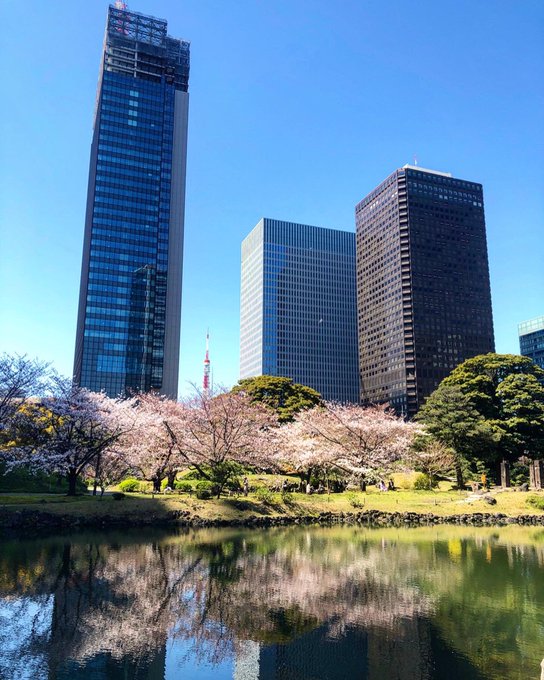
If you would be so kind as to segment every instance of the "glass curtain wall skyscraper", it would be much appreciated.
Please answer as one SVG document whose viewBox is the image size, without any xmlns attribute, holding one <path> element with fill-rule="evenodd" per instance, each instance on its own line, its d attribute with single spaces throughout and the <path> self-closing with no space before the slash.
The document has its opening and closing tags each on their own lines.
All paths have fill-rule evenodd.
<svg viewBox="0 0 544 680">
<path fill-rule="evenodd" d="M 523 322 L 518 325 L 518 330 L 520 346 L 520 354 L 529 357 L 539 366 L 544 369 L 544 315 L 530 320 Z"/>
<path fill-rule="evenodd" d="M 168 36 L 166 21 L 125 9 L 124 3 L 109 5 L 98 86 L 91 151 L 74 369 L 76 383 L 95 391 L 104 390 L 111 396 L 139 391 L 155 390 L 172 397 L 177 396 L 179 354 L 188 108 L 189 43 Z"/>
<path fill-rule="evenodd" d="M 393 173 L 356 206 L 358 328 L 362 403 L 389 403 L 400 413 L 412 416 L 443 379 L 460 363 L 469 357 L 494 351 L 494 339 L 482 186 L 477 183 L 454 178 L 449 174 L 407 165 Z"/>
<path fill-rule="evenodd" d="M 240 378 L 262 375 L 283 376 L 316 389 L 325 399 L 356 403 L 358 399 L 357 335 L 355 273 L 355 237 L 354 233 L 263 218 L 242 243 L 241 294 L 241 341 Z"/>
</svg>

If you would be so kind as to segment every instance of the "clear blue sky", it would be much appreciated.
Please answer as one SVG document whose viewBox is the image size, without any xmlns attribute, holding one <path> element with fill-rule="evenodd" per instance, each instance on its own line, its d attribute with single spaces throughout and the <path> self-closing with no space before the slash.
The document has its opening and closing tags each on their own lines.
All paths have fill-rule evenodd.
<svg viewBox="0 0 544 680">
<path fill-rule="evenodd" d="M 168 19 L 171 34 L 191 41 L 190 113 L 180 385 L 201 380 L 206 328 L 210 327 L 212 364 L 216 383 L 233 384 L 238 377 L 240 242 L 262 216 L 353 231 L 355 204 L 392 171 L 417 157 L 419 165 L 483 183 L 484 189 L 497 352 L 519 352 L 516 323 L 544 313 L 544 86 L 544 3 L 540 0 L 418 0 L 414 3 L 397 0 L 213 0 L 133 0 L 130 9 Z M 2 70 L 0 213 L 0 351 L 25 353 L 48 360 L 64 375 L 72 371 L 92 119 L 107 4 L 101 1 L 1 0 Z"/>
</svg>

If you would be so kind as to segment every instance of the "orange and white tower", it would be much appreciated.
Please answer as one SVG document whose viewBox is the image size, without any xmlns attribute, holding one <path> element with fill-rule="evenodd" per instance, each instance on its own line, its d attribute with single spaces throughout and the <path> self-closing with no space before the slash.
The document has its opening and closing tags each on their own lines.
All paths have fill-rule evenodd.
<svg viewBox="0 0 544 680">
<path fill-rule="evenodd" d="M 206 349 L 204 362 L 203 381 L 203 393 L 204 397 L 208 397 L 210 388 L 210 370 L 209 347 L 209 330 L 206 336 Z"/>
</svg>

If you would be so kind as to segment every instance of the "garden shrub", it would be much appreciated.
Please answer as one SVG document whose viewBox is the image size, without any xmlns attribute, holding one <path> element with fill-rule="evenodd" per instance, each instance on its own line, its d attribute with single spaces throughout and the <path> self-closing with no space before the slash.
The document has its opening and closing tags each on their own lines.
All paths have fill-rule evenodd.
<svg viewBox="0 0 544 680">
<path fill-rule="evenodd" d="M 242 490 L 242 485 L 238 477 L 234 477 L 236 478 L 229 479 L 225 484 L 225 489 L 235 493 L 240 493 Z"/>
<path fill-rule="evenodd" d="M 526 503 L 531 506 L 535 508 L 540 510 L 544 510 L 544 496 L 538 496 L 534 495 L 536 496 L 530 496 L 526 499 Z"/>
<path fill-rule="evenodd" d="M 270 489 L 265 486 L 263 486 L 256 489 L 255 494 L 256 498 L 260 501 L 266 504 L 271 502 L 273 499 L 273 494 Z"/>
<path fill-rule="evenodd" d="M 196 487 L 196 497 L 201 500 L 211 499 L 214 488 L 211 482 L 204 480 L 197 483 Z"/>
<path fill-rule="evenodd" d="M 122 492 L 130 492 L 128 493 L 136 492 L 140 490 L 140 481 L 134 478 L 128 478 L 119 483 L 119 490 Z"/>
<path fill-rule="evenodd" d="M 204 480 L 203 476 L 201 474 L 198 470 L 194 469 L 192 469 L 183 475 L 183 479 L 186 480 Z"/>
<path fill-rule="evenodd" d="M 398 473 L 393 476 L 395 487 L 405 490 L 410 490 L 414 488 L 414 481 L 417 476 L 417 473 Z"/>
<path fill-rule="evenodd" d="M 168 486 L 168 480 L 169 479 L 165 478 L 161 481 L 161 491 L 164 492 Z M 177 488 L 176 485 L 177 480 L 174 480 L 174 484 L 172 488 L 171 486 L 170 489 L 175 489 Z"/>
<path fill-rule="evenodd" d="M 347 494 L 347 498 L 350 505 L 354 508 L 361 508 L 365 505 L 364 504 L 361 500 L 358 493 L 352 492 L 351 492 Z"/>
<path fill-rule="evenodd" d="M 184 493 L 191 493 L 193 489 L 193 487 L 191 483 L 186 481 L 180 480 L 176 480 L 174 483 L 174 488 L 178 491 Z"/>
<path fill-rule="evenodd" d="M 432 487 L 431 484 L 431 480 L 427 474 L 422 473 L 418 474 L 413 483 L 414 490 L 429 490 L 438 486 L 438 482 L 435 477 L 432 481 Z"/>
</svg>

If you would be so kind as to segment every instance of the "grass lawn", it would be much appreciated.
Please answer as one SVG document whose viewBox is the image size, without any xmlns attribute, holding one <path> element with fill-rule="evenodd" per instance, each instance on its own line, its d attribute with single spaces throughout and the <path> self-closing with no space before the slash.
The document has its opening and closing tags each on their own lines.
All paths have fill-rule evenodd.
<svg viewBox="0 0 544 680">
<path fill-rule="evenodd" d="M 321 512 L 356 512 L 368 510 L 427 513 L 443 516 L 474 513 L 501 513 L 511 516 L 526 514 L 543 515 L 544 511 L 536 509 L 526 503 L 527 498 L 535 494 L 493 489 L 492 494 L 498 503 L 491 505 L 482 500 L 467 502 L 470 493 L 440 489 L 433 491 L 404 490 L 381 492 L 370 486 L 366 492 L 349 492 L 326 495 L 291 493 L 284 499 L 280 493 L 273 493 L 264 501 L 251 492 L 248 497 L 222 497 L 218 499 L 200 500 L 185 493 L 178 493 L 154 495 L 146 493 L 128 493 L 119 501 L 109 492 L 103 498 L 84 495 L 73 498 L 52 494 L 0 494 L 0 513 L 29 509 L 33 509 L 55 514 L 82 516 L 130 515 L 136 517 L 151 514 L 158 519 L 172 511 L 187 511 L 191 514 L 202 518 L 232 520 L 250 516 L 299 515 L 315 515 Z M 259 475 L 256 480 L 263 482 L 264 476 Z M 542 490 L 535 495 L 544 497 Z"/>
</svg>

